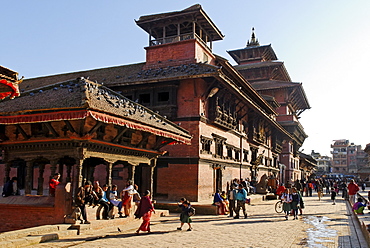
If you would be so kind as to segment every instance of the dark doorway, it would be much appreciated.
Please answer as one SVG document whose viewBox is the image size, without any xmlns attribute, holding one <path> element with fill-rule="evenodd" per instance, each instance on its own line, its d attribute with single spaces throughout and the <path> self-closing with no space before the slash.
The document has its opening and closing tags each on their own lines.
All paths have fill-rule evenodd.
<svg viewBox="0 0 370 248">
<path fill-rule="evenodd" d="M 19 190 L 20 189 L 24 189 L 25 188 L 26 170 L 26 163 L 24 160 L 18 159 L 20 160 L 15 160 L 11 163 L 11 167 L 17 169 L 17 175 L 18 181 L 17 181 Z"/>
</svg>

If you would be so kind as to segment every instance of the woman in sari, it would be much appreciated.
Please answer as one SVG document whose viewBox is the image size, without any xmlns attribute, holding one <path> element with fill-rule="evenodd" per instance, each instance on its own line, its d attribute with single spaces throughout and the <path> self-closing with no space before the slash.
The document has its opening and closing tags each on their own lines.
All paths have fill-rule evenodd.
<svg viewBox="0 0 370 248">
<path fill-rule="evenodd" d="M 147 189 L 144 195 L 141 199 L 138 207 L 135 213 L 135 217 L 138 218 L 142 218 L 143 220 L 142 224 L 136 232 L 138 235 L 140 231 L 148 231 L 146 232 L 150 233 L 150 221 L 152 213 L 153 212 L 155 213 L 154 207 L 153 206 L 152 201 L 150 197 L 150 191 L 148 190 Z"/>
</svg>

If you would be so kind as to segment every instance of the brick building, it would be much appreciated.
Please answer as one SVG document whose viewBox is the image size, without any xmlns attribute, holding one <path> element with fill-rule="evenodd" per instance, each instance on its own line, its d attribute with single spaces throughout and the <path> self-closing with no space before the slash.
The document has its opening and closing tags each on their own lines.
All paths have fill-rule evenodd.
<svg viewBox="0 0 370 248">
<path fill-rule="evenodd" d="M 243 76 L 260 95 L 274 107 L 277 114 L 276 121 L 291 135 L 291 139 L 285 140 L 278 160 L 285 165 L 285 172 L 283 177 L 289 180 L 305 179 L 304 173 L 305 169 L 301 167 L 298 149 L 303 145 L 304 140 L 308 137 L 299 121 L 300 115 L 306 110 L 310 108 L 308 101 L 303 88 L 302 83 L 292 82 L 283 62 L 279 61 L 271 45 L 261 45 L 255 35 L 253 27 L 251 38 L 246 47 L 241 49 L 227 51 L 238 64 L 233 67 L 240 72 Z"/>
<path fill-rule="evenodd" d="M 226 189 L 233 178 L 247 178 L 258 181 L 257 189 L 259 193 L 266 193 L 266 178 L 274 178 L 283 181 L 300 179 L 303 175 L 300 167 L 298 150 L 307 136 L 298 120 L 299 114 L 309 107 L 301 83 L 292 83 L 282 62 L 276 62 L 276 56 L 270 46 L 248 46 L 245 50 L 257 55 L 248 67 L 236 58 L 239 65 L 234 67 L 225 59 L 212 52 L 213 43 L 222 40 L 224 36 L 199 4 L 180 11 L 142 16 L 135 23 L 149 34 L 149 43 L 146 49 L 146 61 L 141 63 L 27 79 L 21 85 L 23 89 L 36 89 L 55 83 L 82 77 L 102 83 L 111 90 L 160 114 L 180 127 L 189 131 L 192 137 L 191 145 L 179 144 L 161 148 L 167 152 L 164 156 L 158 157 L 153 173 L 153 189 L 155 197 L 170 200 L 177 200 L 181 197 L 186 197 L 192 201 L 210 200 L 216 189 Z M 257 80 L 255 75 L 268 71 L 262 80 Z M 234 60 L 238 51 L 229 51 Z M 156 113 L 152 115 L 151 121 L 157 121 Z"/>
</svg>

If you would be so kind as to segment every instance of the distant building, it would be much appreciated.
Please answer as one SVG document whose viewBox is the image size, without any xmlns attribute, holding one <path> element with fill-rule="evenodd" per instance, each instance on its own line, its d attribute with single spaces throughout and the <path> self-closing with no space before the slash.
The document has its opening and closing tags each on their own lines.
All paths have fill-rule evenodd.
<svg viewBox="0 0 370 248">
<path fill-rule="evenodd" d="M 335 140 L 331 146 L 332 150 L 333 162 L 332 166 L 333 168 L 333 173 L 337 173 L 346 174 L 348 173 L 348 162 L 347 151 L 349 144 L 349 140 L 343 139 L 339 140 Z"/>
<path fill-rule="evenodd" d="M 343 139 L 339 140 L 335 140 L 331 146 L 332 150 L 333 162 L 332 166 L 333 168 L 332 173 L 348 174 L 353 175 L 364 174 L 364 170 L 369 166 L 368 159 L 368 154 L 362 149 L 361 145 L 357 145 L 348 141 L 350 140 Z"/>
<path fill-rule="evenodd" d="M 320 153 L 318 153 L 313 150 L 312 149 L 311 155 L 317 162 L 317 170 L 316 174 L 319 175 L 327 174 L 332 172 L 332 158 L 328 156 L 324 155 L 323 157 Z"/>
</svg>

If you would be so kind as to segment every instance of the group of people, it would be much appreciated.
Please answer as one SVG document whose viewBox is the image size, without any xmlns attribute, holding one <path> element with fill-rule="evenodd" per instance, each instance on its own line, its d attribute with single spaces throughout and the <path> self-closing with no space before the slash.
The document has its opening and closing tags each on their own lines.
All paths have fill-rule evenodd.
<svg viewBox="0 0 370 248">
<path fill-rule="evenodd" d="M 132 207 L 132 201 L 135 205 L 139 205 L 141 198 L 136 185 L 134 185 L 132 181 L 128 180 L 124 189 L 118 194 L 117 185 L 112 185 L 110 188 L 109 185 L 105 184 L 101 187 L 98 181 L 94 181 L 94 186 L 90 181 L 86 181 L 84 185 L 79 188 L 76 194 L 75 199 L 75 204 L 80 210 L 82 218 L 81 222 L 87 224 L 91 223 L 87 219 L 86 208 L 86 204 L 93 207 L 98 206 L 96 213 L 96 219 L 100 220 L 102 216 L 102 219 L 107 220 L 114 217 L 114 207 L 118 207 L 118 214 L 120 218 L 125 218 L 130 216 Z M 103 208 L 102 214 L 100 213 Z"/>
<path fill-rule="evenodd" d="M 217 206 L 217 213 L 221 215 L 225 215 L 229 214 L 229 216 L 235 219 L 240 218 L 240 210 L 242 210 L 243 218 L 247 218 L 246 204 L 248 200 L 247 195 L 248 197 L 248 185 L 241 183 L 238 179 L 234 179 L 230 184 L 230 188 L 227 193 L 224 191 L 217 190 L 214 195 L 213 205 Z M 235 217 L 234 215 L 235 212 Z"/>
<path fill-rule="evenodd" d="M 286 187 L 282 185 L 278 190 L 277 194 L 281 196 L 280 197 L 283 203 L 283 210 L 285 214 L 285 220 L 288 220 L 288 216 L 291 215 L 293 216 L 293 220 L 297 220 L 298 218 L 298 212 L 299 210 L 301 216 L 302 214 L 302 210 L 304 207 L 304 203 L 303 198 L 300 191 L 298 191 L 296 187 L 284 188 Z"/>
</svg>

